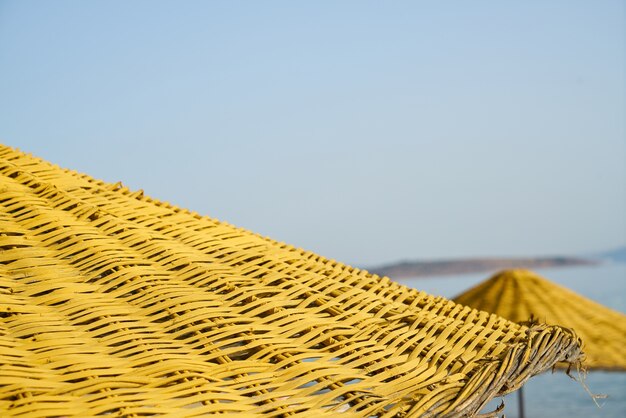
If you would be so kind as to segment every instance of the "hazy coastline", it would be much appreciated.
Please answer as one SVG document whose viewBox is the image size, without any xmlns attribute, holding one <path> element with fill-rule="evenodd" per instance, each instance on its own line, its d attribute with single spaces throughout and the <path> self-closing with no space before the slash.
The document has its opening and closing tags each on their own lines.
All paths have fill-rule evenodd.
<svg viewBox="0 0 626 418">
<path fill-rule="evenodd" d="M 537 269 L 591 265 L 602 263 L 599 259 L 576 257 L 555 256 L 550 257 L 510 258 L 499 258 L 495 257 L 483 258 L 454 259 L 419 261 L 405 261 L 372 267 L 366 270 L 379 275 L 394 278 L 424 277 L 489 272 L 499 270 L 515 268 Z"/>
</svg>

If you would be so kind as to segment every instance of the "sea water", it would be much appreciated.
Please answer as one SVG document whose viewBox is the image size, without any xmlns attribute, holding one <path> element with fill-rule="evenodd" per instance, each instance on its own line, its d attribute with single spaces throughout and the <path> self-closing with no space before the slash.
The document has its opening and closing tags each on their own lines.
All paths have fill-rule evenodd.
<svg viewBox="0 0 626 418">
<path fill-rule="evenodd" d="M 570 378 L 562 371 L 544 373 L 530 379 L 524 386 L 525 418 L 626 418 L 626 372 L 589 372 L 584 382 L 590 393 L 606 395 L 606 399 L 597 399 L 598 406 L 582 384 Z M 597 265 L 577 267 L 545 269 L 533 270 L 546 278 L 610 308 L 626 314 L 626 264 L 607 263 Z M 397 281 L 407 286 L 445 297 L 452 298 L 489 277 L 490 273 L 425 278 L 403 279 Z M 503 412 L 507 418 L 518 418 L 517 392 L 504 396 L 505 408 Z M 497 397 L 482 411 L 494 410 L 503 399 Z M 626 346 L 623 353 L 626 357 Z"/>
</svg>

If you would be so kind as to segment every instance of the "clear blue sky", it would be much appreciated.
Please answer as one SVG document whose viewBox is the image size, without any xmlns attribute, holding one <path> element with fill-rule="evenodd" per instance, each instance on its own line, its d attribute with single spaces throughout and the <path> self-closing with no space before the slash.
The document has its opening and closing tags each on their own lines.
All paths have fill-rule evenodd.
<svg viewBox="0 0 626 418">
<path fill-rule="evenodd" d="M 626 243 L 625 18 L 624 1 L 443 1 L 439 2 L 297 1 L 0 1 L 0 142 L 102 179 L 144 189 L 148 194 L 345 262 L 365 266 L 399 259 L 491 255 L 523 255 L 594 252 Z"/>
</svg>

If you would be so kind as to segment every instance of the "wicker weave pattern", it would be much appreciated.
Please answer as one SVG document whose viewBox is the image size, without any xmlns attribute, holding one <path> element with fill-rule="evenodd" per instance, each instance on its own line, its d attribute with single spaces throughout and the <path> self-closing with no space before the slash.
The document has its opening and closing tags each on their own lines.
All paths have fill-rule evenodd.
<svg viewBox="0 0 626 418">
<path fill-rule="evenodd" d="M 527 322 L 532 316 L 536 321 L 552 324 L 557 324 L 574 329 L 584 342 L 586 359 L 583 364 L 586 368 L 597 369 L 626 371 L 626 315 L 601 305 L 570 290 L 551 282 L 529 270 L 507 270 L 496 275 L 454 299 L 458 302 L 479 309 L 496 313 L 514 322 Z"/>
<path fill-rule="evenodd" d="M 250 416 L 310 416 L 342 414 L 352 416 L 472 416 L 492 397 L 516 389 L 530 377 L 563 360 L 575 361 L 580 353 L 580 341 L 571 331 L 557 327 L 539 326 L 530 328 L 401 286 L 390 281 L 206 217 L 150 199 L 119 184 L 111 185 L 58 167 L 6 147 L 0 147 L 0 410 L 2 416 L 153 416 L 194 417 L 216 412 Z"/>
</svg>

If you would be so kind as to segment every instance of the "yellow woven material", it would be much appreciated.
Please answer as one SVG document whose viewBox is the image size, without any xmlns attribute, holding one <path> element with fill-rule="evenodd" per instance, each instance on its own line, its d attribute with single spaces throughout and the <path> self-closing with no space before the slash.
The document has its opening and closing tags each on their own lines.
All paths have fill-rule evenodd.
<svg viewBox="0 0 626 418">
<path fill-rule="evenodd" d="M 456 302 L 499 315 L 515 322 L 528 322 L 532 315 L 533 319 L 543 323 L 556 324 L 573 329 L 582 338 L 586 358 L 582 364 L 587 368 L 613 370 L 626 370 L 626 315 L 608 308 L 590 300 L 568 289 L 551 282 L 528 270 L 508 270 L 497 274 L 473 288 L 454 298 Z"/>
<path fill-rule="evenodd" d="M 0 416 L 40 417 L 61 416 L 150 416 L 195 417 L 217 412 L 248 416 L 401 416 L 473 416 L 492 397 L 515 390 L 533 375 L 551 367 L 557 361 L 578 359 L 581 341 L 571 331 L 551 326 L 525 327 L 403 286 L 354 268 L 147 197 L 117 184 L 112 185 L 63 169 L 7 147 L 0 147 Z"/>
</svg>

